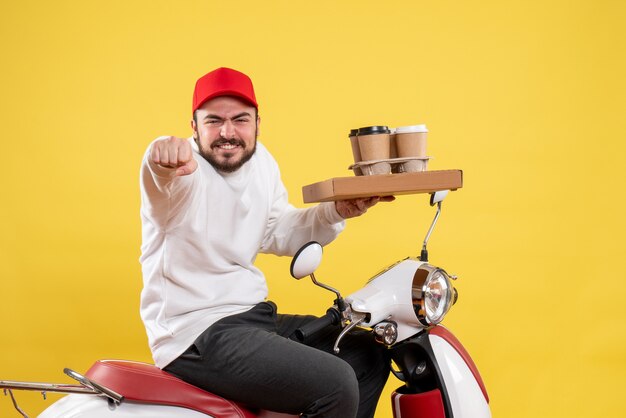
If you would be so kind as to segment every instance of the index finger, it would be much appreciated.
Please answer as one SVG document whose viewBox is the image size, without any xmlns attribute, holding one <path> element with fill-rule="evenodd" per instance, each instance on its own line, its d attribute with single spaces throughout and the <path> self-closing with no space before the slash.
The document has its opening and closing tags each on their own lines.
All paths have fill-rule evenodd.
<svg viewBox="0 0 626 418">
<path fill-rule="evenodd" d="M 160 156 L 159 147 L 154 144 L 153 144 L 150 150 L 150 157 L 154 163 L 159 163 L 160 161 Z"/>
<path fill-rule="evenodd" d="M 188 142 L 184 142 L 179 146 L 178 151 L 178 166 L 183 165 L 187 163 L 193 158 L 192 155 L 192 150 L 190 145 Z"/>
</svg>

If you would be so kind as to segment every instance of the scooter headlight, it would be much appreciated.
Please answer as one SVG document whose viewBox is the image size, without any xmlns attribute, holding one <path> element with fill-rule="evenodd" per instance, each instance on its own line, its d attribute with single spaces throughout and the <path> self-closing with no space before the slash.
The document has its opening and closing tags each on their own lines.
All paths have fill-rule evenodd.
<svg viewBox="0 0 626 418">
<path fill-rule="evenodd" d="M 418 319 L 425 326 L 437 324 L 442 321 L 448 311 L 456 299 L 456 292 L 451 283 L 450 278 L 445 271 L 427 264 L 423 264 L 416 272 L 413 281 L 412 290 L 413 306 Z"/>
<path fill-rule="evenodd" d="M 427 280 L 425 287 L 425 303 L 426 315 L 431 323 L 437 323 L 441 321 L 449 309 L 452 297 L 451 287 L 448 279 L 440 270 L 436 270 Z"/>
</svg>

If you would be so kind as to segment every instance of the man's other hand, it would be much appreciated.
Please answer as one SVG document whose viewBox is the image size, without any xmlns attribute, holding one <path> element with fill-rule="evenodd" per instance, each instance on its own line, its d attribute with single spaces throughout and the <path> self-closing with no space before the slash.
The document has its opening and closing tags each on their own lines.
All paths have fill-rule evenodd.
<svg viewBox="0 0 626 418">
<path fill-rule="evenodd" d="M 175 175 L 180 176 L 189 175 L 197 169 L 198 165 L 194 158 L 191 145 L 187 139 L 170 136 L 156 141 L 152 145 L 150 153 L 150 157 L 153 163 L 163 167 L 176 169 Z"/>
<path fill-rule="evenodd" d="M 336 209 L 339 215 L 345 219 L 356 217 L 365 213 L 371 207 L 378 203 L 379 201 L 384 202 L 390 202 L 396 199 L 394 196 L 382 196 L 384 197 L 374 196 L 376 197 L 359 198 L 343 200 L 339 200 L 335 202 Z"/>
</svg>

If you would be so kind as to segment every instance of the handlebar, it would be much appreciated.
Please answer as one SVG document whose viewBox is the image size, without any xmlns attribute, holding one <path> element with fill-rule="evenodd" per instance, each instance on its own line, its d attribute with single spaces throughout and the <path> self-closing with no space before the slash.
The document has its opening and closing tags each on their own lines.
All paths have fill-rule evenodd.
<svg viewBox="0 0 626 418">
<path fill-rule="evenodd" d="M 314 320 L 295 330 L 294 335 L 299 342 L 305 342 L 307 339 L 321 331 L 328 326 L 339 326 L 341 323 L 341 316 L 338 310 L 334 308 L 329 308 L 326 313 L 326 314 Z"/>
</svg>

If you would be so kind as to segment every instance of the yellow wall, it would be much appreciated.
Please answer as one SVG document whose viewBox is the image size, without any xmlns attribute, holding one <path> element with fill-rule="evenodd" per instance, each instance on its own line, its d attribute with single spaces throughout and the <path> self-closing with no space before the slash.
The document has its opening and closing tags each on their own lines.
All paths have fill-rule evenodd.
<svg viewBox="0 0 626 418">
<path fill-rule="evenodd" d="M 466 187 L 447 198 L 440 223 L 431 241 L 431 260 L 459 275 L 460 301 L 445 321 L 474 356 L 490 392 L 494 417 L 623 416 L 621 395 L 626 367 L 624 223 L 626 55 L 624 49 L 626 10 L 623 1 L 448 1 L 241 1 L 4 1 L 0 6 L 0 123 L 2 138 L 0 229 L 0 379 L 68 382 L 61 372 L 65 365 L 84 372 L 96 358 L 151 359 L 137 309 L 141 287 L 138 170 L 144 148 L 157 134 L 188 135 L 189 112 L 194 79 L 217 66 L 230 66 L 249 73 L 255 82 L 263 120 L 261 138 L 279 162 L 293 203 L 302 206 L 300 186 L 330 177 L 346 175 L 351 156 L 347 133 L 350 128 L 375 124 L 399 125 L 426 123 L 430 129 L 429 146 L 433 169 L 463 168 Z M 425 196 L 401 196 L 395 203 L 377 206 L 362 218 L 349 221 L 347 230 L 329 247 L 318 278 L 349 292 L 387 263 L 417 252 L 433 213 Z M 288 259 L 263 256 L 258 263 L 269 277 L 272 298 L 286 311 L 323 313 L 331 295 L 288 277 Z M 33 415 L 48 405 L 33 394 L 18 393 L 23 407 Z M 9 398 L 0 397 L 0 416 L 14 416 Z M 378 417 L 391 417 L 389 401 L 383 397 Z"/>
</svg>

